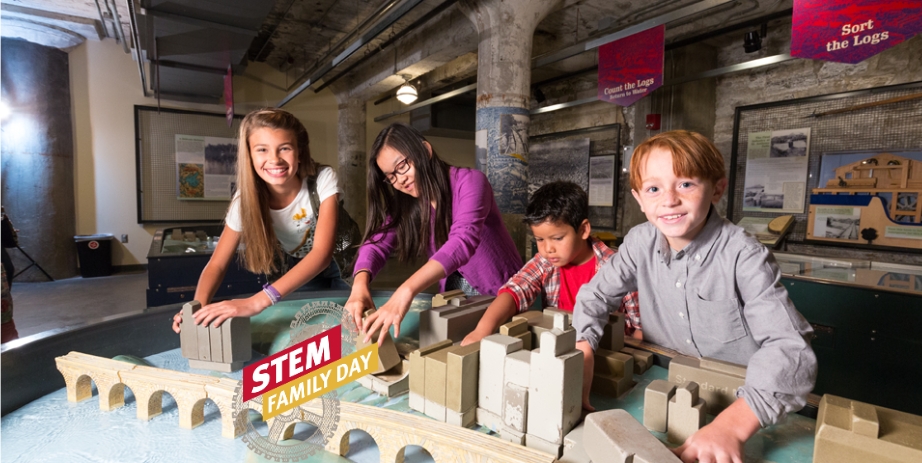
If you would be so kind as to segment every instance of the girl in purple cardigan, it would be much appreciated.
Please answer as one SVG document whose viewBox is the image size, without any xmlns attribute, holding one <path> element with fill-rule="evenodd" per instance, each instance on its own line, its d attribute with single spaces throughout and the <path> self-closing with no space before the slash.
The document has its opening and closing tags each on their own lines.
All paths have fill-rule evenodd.
<svg viewBox="0 0 922 463">
<path fill-rule="evenodd" d="M 364 333 L 373 333 L 382 327 L 379 343 L 390 327 L 394 325 L 394 335 L 399 337 L 399 326 L 414 297 L 425 288 L 439 280 L 441 290 L 462 289 L 468 294 L 496 295 L 500 287 L 523 266 L 522 261 L 515 245 L 504 225 L 490 185 L 485 175 L 476 170 L 451 166 L 440 159 L 431 146 L 417 130 L 403 124 L 395 123 L 384 129 L 375 140 L 369 160 L 367 179 L 368 204 L 369 210 L 364 242 L 358 252 L 351 295 L 345 306 Z M 362 311 L 374 307 L 368 286 L 393 251 L 403 263 L 426 254 L 430 260 L 395 290 L 391 298 L 362 324 Z"/>
</svg>

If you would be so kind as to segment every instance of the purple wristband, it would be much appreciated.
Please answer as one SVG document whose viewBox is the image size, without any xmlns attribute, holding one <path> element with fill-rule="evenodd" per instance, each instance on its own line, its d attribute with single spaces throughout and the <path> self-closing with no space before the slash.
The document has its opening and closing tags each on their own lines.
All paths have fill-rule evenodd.
<svg viewBox="0 0 922 463">
<path fill-rule="evenodd" d="M 267 283 L 263 285 L 263 290 L 267 295 L 273 305 L 279 302 L 283 296 L 279 293 L 271 284 Z"/>
</svg>

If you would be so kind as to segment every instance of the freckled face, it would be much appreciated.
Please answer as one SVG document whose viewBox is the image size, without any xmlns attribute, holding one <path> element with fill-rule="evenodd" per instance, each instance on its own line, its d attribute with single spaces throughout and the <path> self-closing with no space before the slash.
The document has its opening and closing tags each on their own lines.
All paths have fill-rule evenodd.
<svg viewBox="0 0 922 463">
<path fill-rule="evenodd" d="M 248 141 L 253 167 L 258 176 L 272 188 L 289 187 L 300 188 L 300 181 L 298 177 L 299 162 L 296 135 L 288 130 L 263 127 L 255 130 L 250 135 Z"/>
<path fill-rule="evenodd" d="M 415 168 L 411 162 L 400 152 L 388 146 L 384 146 L 379 152 L 376 162 L 379 168 L 392 183 L 393 187 L 399 191 L 415 198 L 419 198 L 419 193 L 416 187 Z M 404 169 L 407 169 L 405 173 L 398 173 Z"/>
<path fill-rule="evenodd" d="M 672 152 L 661 148 L 654 148 L 647 156 L 641 172 L 641 191 L 632 190 L 633 195 L 648 219 L 666 237 L 667 241 L 674 250 L 680 250 L 686 247 L 704 227 L 711 204 L 719 200 L 727 184 L 727 179 L 721 179 L 715 186 L 712 182 L 698 178 L 690 178 L 676 175 L 673 169 Z"/>
<path fill-rule="evenodd" d="M 535 239 L 539 254 L 557 267 L 562 267 L 568 265 L 578 265 L 586 262 L 592 255 L 592 251 L 586 241 L 590 232 L 588 221 L 584 221 L 578 230 L 574 229 L 570 224 L 555 222 L 549 220 L 539 224 L 530 226 Z"/>
</svg>

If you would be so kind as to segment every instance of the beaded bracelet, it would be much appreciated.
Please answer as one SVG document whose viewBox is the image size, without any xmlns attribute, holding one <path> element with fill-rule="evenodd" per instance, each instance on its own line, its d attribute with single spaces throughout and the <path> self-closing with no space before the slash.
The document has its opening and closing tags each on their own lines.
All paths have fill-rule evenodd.
<svg viewBox="0 0 922 463">
<path fill-rule="evenodd" d="M 279 293 L 271 284 L 267 283 L 263 285 L 263 290 L 269 298 L 272 304 L 273 305 L 279 302 L 283 296 Z"/>
</svg>

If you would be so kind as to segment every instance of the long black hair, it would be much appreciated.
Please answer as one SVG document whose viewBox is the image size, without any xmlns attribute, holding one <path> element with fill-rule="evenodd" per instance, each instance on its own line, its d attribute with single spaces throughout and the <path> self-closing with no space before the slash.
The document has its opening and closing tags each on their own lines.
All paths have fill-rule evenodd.
<svg viewBox="0 0 922 463">
<path fill-rule="evenodd" d="M 367 187 L 367 202 L 369 210 L 363 242 L 368 242 L 374 234 L 396 228 L 397 244 L 395 250 L 400 261 L 407 262 L 426 254 L 432 232 L 431 227 L 430 204 L 435 201 L 436 210 L 434 235 L 437 249 L 447 241 L 452 219 L 452 193 L 449 173 L 450 165 L 441 160 L 422 135 L 413 128 L 401 123 L 394 123 L 384 129 L 375 139 L 368 162 Z M 415 186 L 419 194 L 418 198 L 399 192 L 387 182 L 386 177 L 377 164 L 377 159 L 383 147 L 390 147 L 405 156 L 415 170 Z"/>
</svg>

